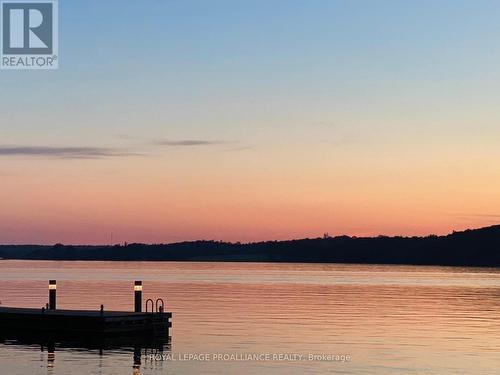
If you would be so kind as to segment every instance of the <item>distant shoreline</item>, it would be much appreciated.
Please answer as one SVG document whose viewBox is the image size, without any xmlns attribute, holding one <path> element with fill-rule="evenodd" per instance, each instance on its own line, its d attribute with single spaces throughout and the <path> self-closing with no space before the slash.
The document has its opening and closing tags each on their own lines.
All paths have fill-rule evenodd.
<svg viewBox="0 0 500 375">
<path fill-rule="evenodd" d="M 401 263 L 360 263 L 338 262 L 302 262 L 280 261 L 258 261 L 246 260 L 242 261 L 234 260 L 157 260 L 142 260 L 98 259 L 40 259 L 0 258 L 0 262 L 5 261 L 35 261 L 58 262 L 112 262 L 149 263 L 196 263 L 235 263 L 250 264 L 254 263 L 263 264 L 292 264 L 303 265 L 307 264 L 316 265 L 336 265 L 383 266 L 400 266 L 423 267 L 432 267 L 461 268 L 496 269 L 500 270 L 500 265 L 461 265 L 439 264 L 423 264 Z"/>
<path fill-rule="evenodd" d="M 344 236 L 283 241 L 272 241 L 244 244 L 213 241 L 198 241 L 167 244 L 135 244 L 108 246 L 65 245 L 57 244 L 53 246 L 39 245 L 0 245 L 0 260 L 16 259 L 23 260 L 106 261 L 166 261 L 221 262 L 260 262 L 283 263 L 326 263 L 420 265 L 478 267 L 500 267 L 500 225 L 488 227 L 454 233 L 444 236 L 408 237 L 352 237 Z"/>
</svg>

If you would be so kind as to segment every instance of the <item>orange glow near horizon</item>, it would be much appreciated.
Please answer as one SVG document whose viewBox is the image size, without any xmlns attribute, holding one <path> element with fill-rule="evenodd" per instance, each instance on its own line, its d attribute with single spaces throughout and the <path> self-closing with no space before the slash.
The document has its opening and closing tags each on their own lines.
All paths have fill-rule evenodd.
<svg viewBox="0 0 500 375">
<path fill-rule="evenodd" d="M 40 169 L 24 160 L 16 160 L 11 163 L 10 176 L 1 182 L 2 210 L 0 214 L 0 243 L 31 243 L 52 244 L 58 242 L 78 244 L 109 244 L 112 232 L 114 242 L 138 242 L 153 243 L 205 239 L 246 242 L 322 236 L 326 231 L 331 235 L 354 235 L 358 236 L 447 234 L 452 231 L 495 224 L 500 218 L 493 213 L 500 212 L 500 203 L 496 199 L 500 178 L 491 178 L 491 166 L 475 162 L 457 164 L 427 165 L 425 161 L 416 166 L 402 161 L 385 165 L 350 159 L 350 163 L 327 166 L 319 154 L 308 158 L 316 167 L 310 170 L 305 161 L 296 160 L 296 164 L 276 165 L 276 156 L 270 155 L 268 160 L 274 160 L 274 166 L 261 154 L 253 161 L 252 152 L 239 152 L 228 161 L 217 153 L 208 154 L 206 159 L 191 155 L 176 165 L 164 157 L 120 160 L 47 161 L 42 164 L 52 168 Z"/>
</svg>

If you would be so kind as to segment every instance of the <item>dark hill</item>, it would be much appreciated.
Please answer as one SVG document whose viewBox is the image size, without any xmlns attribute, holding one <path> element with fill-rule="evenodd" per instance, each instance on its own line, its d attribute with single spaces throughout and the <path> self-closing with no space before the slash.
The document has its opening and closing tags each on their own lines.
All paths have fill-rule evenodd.
<svg viewBox="0 0 500 375">
<path fill-rule="evenodd" d="M 273 241 L 243 244 L 211 241 L 200 241 L 153 245 L 139 244 L 130 244 L 126 246 L 78 246 L 57 244 L 53 246 L 19 245 L 0 245 L 0 257 L 7 259 L 60 260 L 114 260 L 137 261 L 225 261 L 346 263 L 406 264 L 425 265 L 477 266 L 500 267 L 500 225 L 483 228 L 452 233 L 446 236 L 408 237 L 353 237 L 343 236 L 328 238 L 305 239 L 284 241 Z"/>
</svg>

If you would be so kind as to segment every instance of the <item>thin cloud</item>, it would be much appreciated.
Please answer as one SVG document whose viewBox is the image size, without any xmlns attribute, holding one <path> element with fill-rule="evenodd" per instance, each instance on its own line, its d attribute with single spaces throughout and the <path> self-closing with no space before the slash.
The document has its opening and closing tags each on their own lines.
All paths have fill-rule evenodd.
<svg viewBox="0 0 500 375">
<path fill-rule="evenodd" d="M 12 157 L 16 156 L 39 157 L 48 157 L 66 159 L 94 159 L 124 156 L 138 156 L 142 154 L 134 152 L 129 150 L 100 147 L 62 147 L 40 146 L 4 146 L 0 145 L 0 157 Z"/>
<path fill-rule="evenodd" d="M 251 150 L 255 148 L 252 146 L 240 146 L 242 147 L 237 147 L 225 149 L 224 151 L 232 152 L 233 151 L 242 151 Z"/>
<path fill-rule="evenodd" d="M 135 150 L 129 148 L 97 147 L 75 146 L 39 146 L 17 145 L 0 145 L 0 157 L 34 157 L 64 159 L 100 159 L 118 157 L 143 156 L 145 151 L 153 146 L 185 147 L 205 146 L 231 144 L 236 142 L 217 140 L 183 139 L 185 140 L 164 140 L 152 141 L 146 144 L 140 145 L 136 145 Z"/>
<path fill-rule="evenodd" d="M 211 140 L 193 139 L 188 139 L 174 140 L 164 139 L 166 140 L 157 141 L 153 142 L 154 145 L 159 146 L 170 146 L 174 147 L 191 146 L 202 146 L 221 145 L 230 143 L 234 142 L 216 140 L 210 141 Z"/>
<path fill-rule="evenodd" d="M 192 139 L 155 139 L 149 138 L 133 135 L 119 133 L 114 135 L 118 140 L 133 141 L 138 141 L 143 147 L 154 146 L 180 147 L 185 146 L 204 146 L 217 145 L 232 144 L 239 143 L 235 141 L 221 140 L 214 140 Z"/>
<path fill-rule="evenodd" d="M 187 146 L 198 146 L 213 145 L 217 145 L 230 143 L 232 142 L 217 140 L 195 140 L 189 139 L 187 140 L 166 140 L 154 141 L 153 144 L 159 146 L 170 146 L 174 147 Z"/>
</svg>

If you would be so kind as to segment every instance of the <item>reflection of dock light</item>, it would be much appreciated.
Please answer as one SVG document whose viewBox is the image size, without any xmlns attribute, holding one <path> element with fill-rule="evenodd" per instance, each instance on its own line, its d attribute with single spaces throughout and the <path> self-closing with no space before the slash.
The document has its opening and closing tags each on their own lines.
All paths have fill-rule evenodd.
<svg viewBox="0 0 500 375">
<path fill-rule="evenodd" d="M 56 308 L 56 293 L 57 285 L 56 280 L 50 280 L 49 283 L 49 304 L 48 309 L 51 310 L 55 310 Z"/>
<path fill-rule="evenodd" d="M 142 312 L 142 281 L 135 281 L 134 286 L 134 297 L 135 307 L 134 311 L 137 312 Z"/>
<path fill-rule="evenodd" d="M 52 368 L 54 367 L 55 357 L 55 345 L 53 342 L 49 342 L 47 348 L 48 350 L 47 363 L 48 361 L 47 366 L 48 368 Z"/>
</svg>

